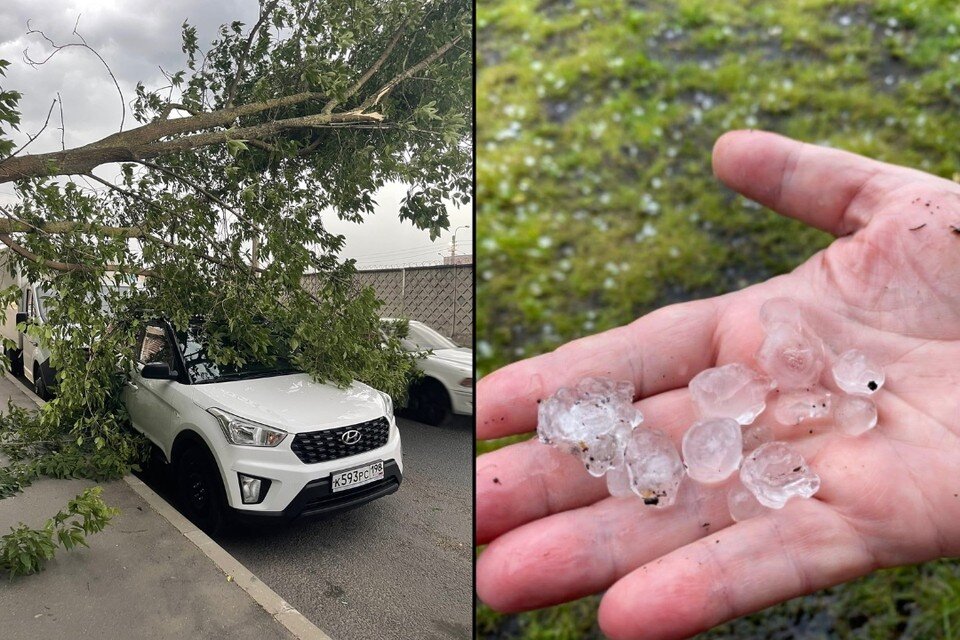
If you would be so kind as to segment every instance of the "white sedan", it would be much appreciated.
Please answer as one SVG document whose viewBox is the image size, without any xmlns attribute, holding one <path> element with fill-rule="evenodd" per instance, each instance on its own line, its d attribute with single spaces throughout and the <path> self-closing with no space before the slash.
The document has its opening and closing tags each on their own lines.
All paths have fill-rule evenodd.
<svg viewBox="0 0 960 640">
<path fill-rule="evenodd" d="M 474 410 L 473 377 L 473 351 L 469 348 L 461 347 L 422 322 L 410 320 L 407 336 L 401 340 L 403 347 L 408 351 L 426 355 L 417 361 L 423 376 L 411 388 L 407 407 L 419 421 L 433 425 L 441 424 L 450 413 L 461 415 L 472 415 Z M 395 318 L 382 318 L 384 322 L 397 322 Z"/>
</svg>

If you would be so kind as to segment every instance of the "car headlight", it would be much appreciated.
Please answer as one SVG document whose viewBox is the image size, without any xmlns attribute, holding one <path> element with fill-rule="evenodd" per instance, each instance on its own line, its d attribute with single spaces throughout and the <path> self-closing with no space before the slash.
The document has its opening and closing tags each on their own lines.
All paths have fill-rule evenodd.
<svg viewBox="0 0 960 640">
<path fill-rule="evenodd" d="M 233 415 L 225 411 L 215 408 L 206 410 L 216 418 L 225 436 L 231 444 L 264 447 L 274 447 L 283 441 L 288 434 L 284 431 Z"/>
<path fill-rule="evenodd" d="M 379 392 L 383 399 L 386 406 L 386 411 L 388 416 L 392 416 L 394 412 L 393 406 L 393 402 L 392 397 L 388 394 L 384 392 Z"/>
<path fill-rule="evenodd" d="M 462 379 L 459 383 L 460 386 L 465 387 L 472 387 L 474 382 L 474 380 L 472 377 L 469 377 Z"/>
</svg>

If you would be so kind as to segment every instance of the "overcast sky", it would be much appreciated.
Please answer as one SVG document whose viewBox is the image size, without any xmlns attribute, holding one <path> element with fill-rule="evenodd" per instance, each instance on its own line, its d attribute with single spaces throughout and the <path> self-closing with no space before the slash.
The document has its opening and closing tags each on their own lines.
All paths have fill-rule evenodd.
<svg viewBox="0 0 960 640">
<path fill-rule="evenodd" d="M 162 83 L 161 67 L 167 71 L 185 68 L 180 38 L 181 26 L 185 19 L 198 28 L 201 46 L 210 42 L 220 24 L 239 20 L 249 25 L 256 21 L 259 4 L 254 0 L 31 0 L 0 0 L 0 58 L 11 63 L 0 86 L 23 93 L 20 105 L 23 120 L 14 140 L 20 144 L 42 128 L 51 104 L 59 91 L 64 104 L 64 142 L 68 148 L 86 144 L 118 130 L 122 115 L 121 102 L 115 86 L 100 61 L 91 53 L 80 48 L 65 49 L 45 65 L 34 69 L 24 63 L 24 49 L 36 60 L 42 60 L 51 51 L 39 34 L 27 35 L 27 20 L 31 28 L 42 30 L 57 43 L 71 41 L 73 29 L 79 15 L 79 31 L 109 64 L 128 102 L 124 128 L 135 126 L 129 107 L 138 80 L 150 87 Z M 331 213 L 325 221 L 330 230 L 347 238 L 343 257 L 356 258 L 360 267 L 440 261 L 440 253 L 449 253 L 451 234 L 458 226 L 471 224 L 471 206 L 450 207 L 450 229 L 432 244 L 428 234 L 398 220 L 397 211 L 407 186 L 393 183 L 377 193 L 377 212 L 361 224 L 342 222 Z M 46 131 L 27 148 L 30 153 L 60 149 L 59 110 L 55 110 Z M 457 236 L 457 254 L 472 252 L 472 229 L 461 229 Z M 115 165 L 100 168 L 96 173 L 108 178 L 116 174 Z M 9 197 L 13 190 L 4 184 L 0 197 Z"/>
</svg>

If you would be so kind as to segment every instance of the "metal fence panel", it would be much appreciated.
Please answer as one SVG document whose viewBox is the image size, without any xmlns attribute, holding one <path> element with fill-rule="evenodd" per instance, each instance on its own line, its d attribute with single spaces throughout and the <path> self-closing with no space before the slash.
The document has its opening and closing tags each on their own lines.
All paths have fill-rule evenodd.
<svg viewBox="0 0 960 640">
<path fill-rule="evenodd" d="M 357 284 L 372 287 L 384 304 L 381 313 L 386 317 L 400 317 L 423 322 L 462 345 L 473 345 L 473 264 L 465 265 L 441 265 L 359 271 L 355 277 Z M 309 280 L 315 276 L 307 276 L 305 287 L 315 289 L 316 285 Z"/>
</svg>

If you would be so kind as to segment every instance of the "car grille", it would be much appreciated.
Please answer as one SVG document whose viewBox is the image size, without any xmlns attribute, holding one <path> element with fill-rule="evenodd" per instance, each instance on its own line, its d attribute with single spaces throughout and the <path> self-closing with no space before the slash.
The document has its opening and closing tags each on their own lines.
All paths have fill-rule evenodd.
<svg viewBox="0 0 960 640">
<path fill-rule="evenodd" d="M 324 462 L 353 456 L 385 446 L 388 440 L 390 424 L 386 417 L 380 417 L 370 421 L 338 428 L 298 434 L 294 438 L 291 447 L 293 451 L 302 462 L 309 464 Z M 359 440 L 351 444 L 344 443 L 343 434 L 355 429 L 360 435 Z"/>
</svg>

